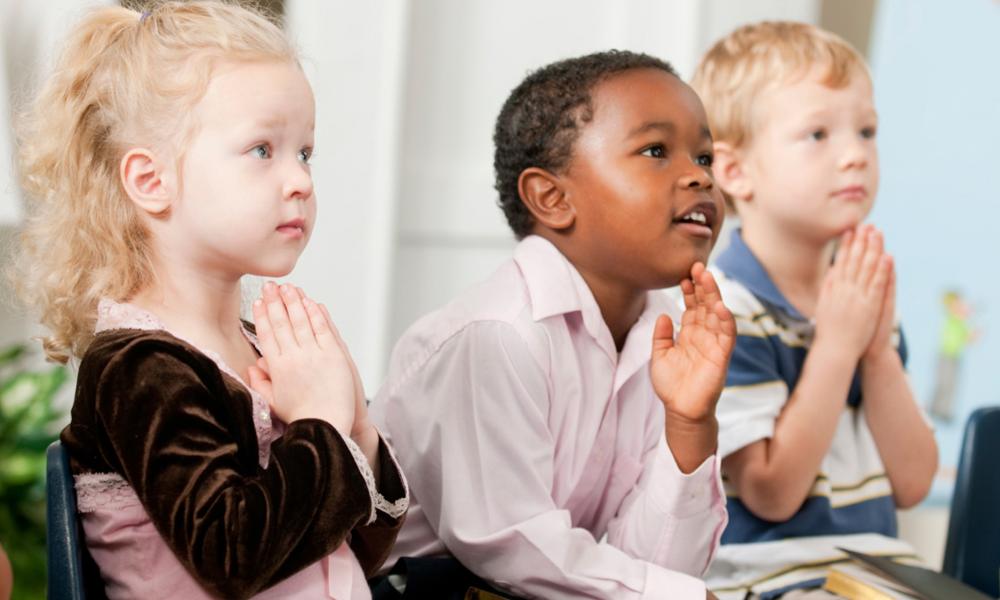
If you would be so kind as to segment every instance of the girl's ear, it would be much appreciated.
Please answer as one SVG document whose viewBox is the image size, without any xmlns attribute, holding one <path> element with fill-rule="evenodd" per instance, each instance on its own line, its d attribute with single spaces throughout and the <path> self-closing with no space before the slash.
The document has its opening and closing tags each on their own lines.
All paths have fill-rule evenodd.
<svg viewBox="0 0 1000 600">
<path fill-rule="evenodd" d="M 163 166 L 151 150 L 144 148 L 131 148 L 120 161 L 120 175 L 125 191 L 133 202 L 142 210 L 151 215 L 164 215 L 171 207 L 171 194 L 164 181 Z"/>
<path fill-rule="evenodd" d="M 736 149 L 730 144 L 725 142 L 717 142 L 713 144 L 714 156 L 712 170 L 715 181 L 736 203 L 750 201 L 753 196 L 753 185 L 745 167 L 743 154 Z"/>
<path fill-rule="evenodd" d="M 536 221 L 548 228 L 557 231 L 563 230 L 572 226 L 575 220 L 575 209 L 569 201 L 559 177 L 544 169 L 532 167 L 521 172 L 518 181 L 518 189 L 521 199 Z"/>
</svg>

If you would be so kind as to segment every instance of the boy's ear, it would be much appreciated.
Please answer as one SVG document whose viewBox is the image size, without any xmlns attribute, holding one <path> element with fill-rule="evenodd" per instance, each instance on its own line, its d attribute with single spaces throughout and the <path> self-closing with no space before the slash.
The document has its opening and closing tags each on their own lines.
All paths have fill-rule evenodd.
<svg viewBox="0 0 1000 600">
<path fill-rule="evenodd" d="M 152 215 L 163 215 L 168 211 L 171 205 L 171 194 L 164 181 L 163 165 L 151 150 L 137 147 L 129 150 L 122 159 L 120 163 L 120 175 L 125 191 L 129 197 L 141 210 Z"/>
<path fill-rule="evenodd" d="M 566 229 L 572 226 L 575 220 L 575 209 L 569 201 L 559 177 L 544 169 L 532 167 L 521 172 L 518 181 L 518 190 L 522 201 L 537 221 L 548 228 L 557 231 Z"/>
<path fill-rule="evenodd" d="M 712 170 L 715 181 L 734 201 L 746 201 L 751 199 L 753 195 L 753 189 L 752 182 L 747 174 L 741 153 L 730 144 L 726 142 L 717 142 L 713 143 L 714 157 Z"/>
</svg>

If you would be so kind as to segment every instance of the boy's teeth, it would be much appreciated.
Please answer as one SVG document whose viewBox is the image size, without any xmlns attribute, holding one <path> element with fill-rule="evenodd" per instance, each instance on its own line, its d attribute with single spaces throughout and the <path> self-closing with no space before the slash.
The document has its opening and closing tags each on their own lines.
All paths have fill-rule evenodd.
<svg viewBox="0 0 1000 600">
<path fill-rule="evenodd" d="M 702 213 L 698 212 L 694 212 L 686 216 L 685 219 L 691 221 L 703 224 L 707 224 L 707 220 L 706 216 Z"/>
</svg>

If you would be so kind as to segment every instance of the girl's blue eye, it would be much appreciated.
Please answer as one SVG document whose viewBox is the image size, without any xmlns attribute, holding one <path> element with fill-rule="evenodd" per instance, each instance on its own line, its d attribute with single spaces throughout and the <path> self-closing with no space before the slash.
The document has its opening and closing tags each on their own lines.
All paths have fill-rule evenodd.
<svg viewBox="0 0 1000 600">
<path fill-rule="evenodd" d="M 298 152 L 298 156 L 299 160 L 304 164 L 309 164 L 313 151 L 311 148 L 304 148 Z"/>
<path fill-rule="evenodd" d="M 710 154 L 704 154 L 697 157 L 696 162 L 699 166 L 712 167 L 714 160 L 714 156 Z"/>
<path fill-rule="evenodd" d="M 666 158 L 666 148 L 660 144 L 656 144 L 643 150 L 640 154 L 654 158 Z"/>
<path fill-rule="evenodd" d="M 861 136 L 865 139 L 871 139 L 875 138 L 876 134 L 876 127 L 866 127 L 861 130 Z"/>
<path fill-rule="evenodd" d="M 814 131 L 810 134 L 810 138 L 815 141 L 821 141 L 827 137 L 825 130 L 821 129 Z"/>
<path fill-rule="evenodd" d="M 267 159 L 271 158 L 271 154 L 270 147 L 266 144 L 260 144 L 251 149 L 251 152 L 258 158 L 263 159 Z"/>
</svg>

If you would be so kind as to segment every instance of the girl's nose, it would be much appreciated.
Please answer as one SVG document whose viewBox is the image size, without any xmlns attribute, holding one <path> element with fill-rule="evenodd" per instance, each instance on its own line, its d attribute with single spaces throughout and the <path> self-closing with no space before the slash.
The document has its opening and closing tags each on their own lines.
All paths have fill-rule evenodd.
<svg viewBox="0 0 1000 600">
<path fill-rule="evenodd" d="M 313 183 L 310 170 L 308 166 L 296 160 L 293 165 L 289 166 L 286 176 L 283 193 L 284 198 L 290 200 L 306 200 L 312 197 L 313 193 Z"/>
</svg>

